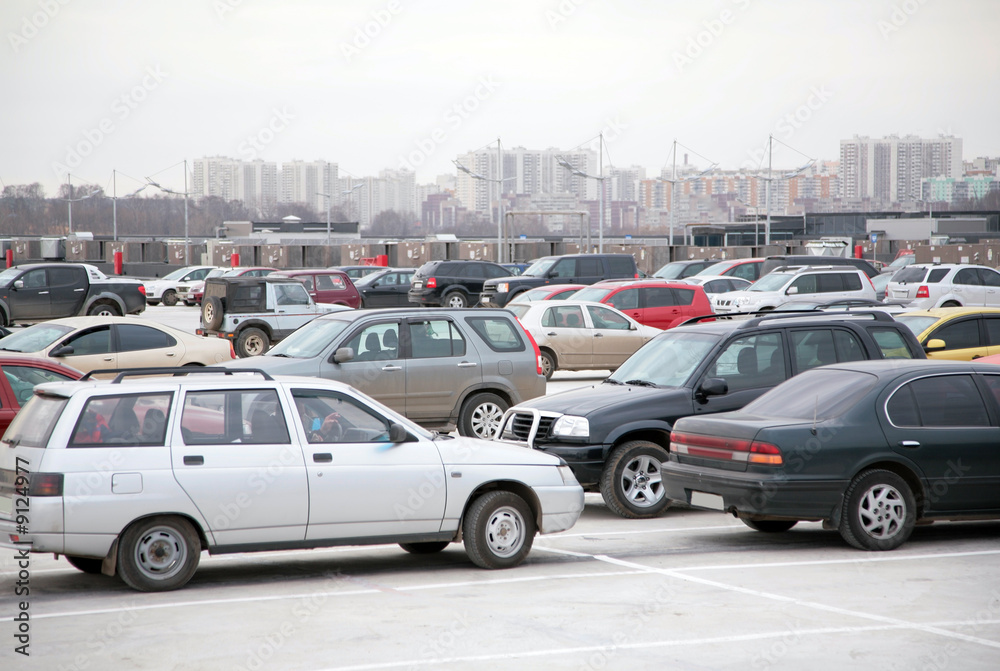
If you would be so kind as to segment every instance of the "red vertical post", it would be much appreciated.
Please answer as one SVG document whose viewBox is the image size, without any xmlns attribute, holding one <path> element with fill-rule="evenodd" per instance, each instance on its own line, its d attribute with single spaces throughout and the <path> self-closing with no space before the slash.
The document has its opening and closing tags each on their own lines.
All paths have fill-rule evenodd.
<svg viewBox="0 0 1000 671">
<path fill-rule="evenodd" d="M 238 252 L 233 252 L 230 257 L 231 267 L 235 268 L 239 266 L 240 262 L 240 256 Z"/>
<path fill-rule="evenodd" d="M 113 256 L 114 274 L 119 275 L 123 275 L 123 256 L 122 251 L 114 251 Z"/>
<path fill-rule="evenodd" d="M 13 249 L 7 249 L 5 255 L 6 263 L 6 267 L 9 268 L 13 266 Z"/>
</svg>

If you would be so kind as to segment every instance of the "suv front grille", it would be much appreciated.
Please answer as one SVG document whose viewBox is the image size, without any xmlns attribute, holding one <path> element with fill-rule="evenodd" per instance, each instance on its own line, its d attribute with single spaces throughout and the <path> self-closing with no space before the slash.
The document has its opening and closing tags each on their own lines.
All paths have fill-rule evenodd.
<svg viewBox="0 0 1000 671">
<path fill-rule="evenodd" d="M 561 413 L 544 414 L 536 410 L 528 410 L 524 411 L 509 411 L 503 421 L 500 439 L 527 443 L 529 447 L 534 447 L 534 443 L 542 441 L 547 438 L 552 425 Z M 532 429 L 536 429 L 533 436 Z"/>
</svg>

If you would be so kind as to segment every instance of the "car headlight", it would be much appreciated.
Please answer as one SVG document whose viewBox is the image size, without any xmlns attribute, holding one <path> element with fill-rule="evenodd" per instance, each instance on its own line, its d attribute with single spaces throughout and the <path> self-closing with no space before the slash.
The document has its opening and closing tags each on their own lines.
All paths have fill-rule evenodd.
<svg viewBox="0 0 1000 671">
<path fill-rule="evenodd" d="M 589 436 L 589 420 L 584 417 L 567 415 L 563 415 L 552 425 L 551 434 L 554 436 L 580 438 L 585 438 Z"/>
<path fill-rule="evenodd" d="M 509 288 L 509 283 L 504 282 L 502 283 L 498 283 L 496 287 L 497 292 L 504 293 L 508 292 Z"/>
</svg>

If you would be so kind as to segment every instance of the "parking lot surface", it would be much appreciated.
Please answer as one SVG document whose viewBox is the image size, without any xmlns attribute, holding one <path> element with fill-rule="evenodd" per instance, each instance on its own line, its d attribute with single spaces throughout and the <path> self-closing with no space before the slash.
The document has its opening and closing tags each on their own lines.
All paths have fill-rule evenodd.
<svg viewBox="0 0 1000 671">
<path fill-rule="evenodd" d="M 946 523 L 918 527 L 906 545 L 893 552 L 867 553 L 849 548 L 837 533 L 806 522 L 781 535 L 758 533 L 724 514 L 671 508 L 655 519 L 628 520 L 609 512 L 599 494 L 588 494 L 585 512 L 575 527 L 561 534 L 538 537 L 525 564 L 502 572 L 474 568 L 459 543 L 436 555 L 410 555 L 394 545 L 203 557 L 199 570 L 183 591 L 149 594 L 133 592 L 116 578 L 84 574 L 48 554 L 30 557 L 27 596 L 15 593 L 24 578 L 13 550 L 0 555 L 0 669 L 531 669 L 1000 669 L 1000 522 Z M 25 598 L 30 604 L 30 657 L 16 654 L 14 613 Z M 188 331 L 198 322 L 195 308 L 150 308 L 142 318 L 166 318 Z M 600 381 L 601 373 L 556 373 L 548 391 Z"/>
</svg>

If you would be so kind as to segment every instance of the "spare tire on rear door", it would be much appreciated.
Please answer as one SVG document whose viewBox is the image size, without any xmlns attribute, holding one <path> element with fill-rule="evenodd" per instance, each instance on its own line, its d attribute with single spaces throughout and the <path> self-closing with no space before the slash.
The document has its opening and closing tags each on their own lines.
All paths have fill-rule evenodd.
<svg viewBox="0 0 1000 671">
<path fill-rule="evenodd" d="M 202 321 L 206 329 L 211 330 L 217 330 L 222 326 L 223 320 L 223 305 L 220 297 L 217 296 L 203 297 L 202 316 Z"/>
</svg>

